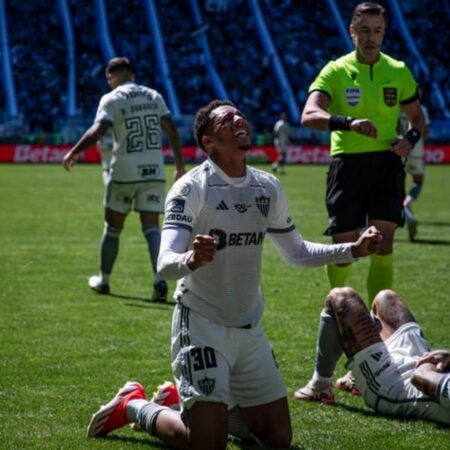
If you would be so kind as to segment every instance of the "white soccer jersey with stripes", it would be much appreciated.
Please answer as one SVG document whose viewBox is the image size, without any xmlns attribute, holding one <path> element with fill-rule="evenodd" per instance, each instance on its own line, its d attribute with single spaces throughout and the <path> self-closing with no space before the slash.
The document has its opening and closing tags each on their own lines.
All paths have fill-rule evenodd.
<svg viewBox="0 0 450 450">
<path fill-rule="evenodd" d="M 448 399 L 450 383 L 450 375 L 444 379 L 439 388 L 436 400 L 432 400 L 414 386 L 411 382 L 411 377 L 417 361 L 425 352 L 429 351 L 429 347 L 423 336 L 419 325 L 414 322 L 403 324 L 387 341 L 375 344 L 366 348 L 355 355 L 351 368 L 358 388 L 362 393 L 367 404 L 381 414 L 425 419 L 450 424 L 450 412 Z"/>
<path fill-rule="evenodd" d="M 111 177 L 112 181 L 124 183 L 132 183 L 144 181 L 165 181 L 163 153 L 161 149 L 162 143 L 161 117 L 171 114 L 162 96 L 156 91 L 147 87 L 130 82 L 125 82 L 101 98 L 97 111 L 95 122 L 111 123 L 114 137 L 113 157 L 111 164 Z"/>
<path fill-rule="evenodd" d="M 172 228 L 183 228 L 189 230 L 192 236 L 199 234 L 214 236 L 218 243 L 217 251 L 212 262 L 184 276 L 178 283 L 175 297 L 184 305 L 215 322 L 228 327 L 240 327 L 257 324 L 263 311 L 263 296 L 260 285 L 260 277 L 263 242 L 266 232 L 287 233 L 295 228 L 288 211 L 287 199 L 278 180 L 270 174 L 248 166 L 246 177 L 237 180 L 229 177 L 208 159 L 198 167 L 192 170 L 176 183 L 168 194 L 166 201 L 166 210 L 163 231 Z"/>
</svg>

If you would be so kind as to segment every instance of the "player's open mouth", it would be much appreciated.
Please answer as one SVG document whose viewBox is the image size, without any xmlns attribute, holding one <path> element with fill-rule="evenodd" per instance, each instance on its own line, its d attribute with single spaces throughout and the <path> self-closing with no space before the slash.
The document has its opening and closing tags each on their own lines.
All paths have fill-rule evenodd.
<svg viewBox="0 0 450 450">
<path fill-rule="evenodd" d="M 248 132 L 245 130 L 240 130 L 235 133 L 236 138 L 237 137 L 239 137 L 248 136 Z"/>
</svg>

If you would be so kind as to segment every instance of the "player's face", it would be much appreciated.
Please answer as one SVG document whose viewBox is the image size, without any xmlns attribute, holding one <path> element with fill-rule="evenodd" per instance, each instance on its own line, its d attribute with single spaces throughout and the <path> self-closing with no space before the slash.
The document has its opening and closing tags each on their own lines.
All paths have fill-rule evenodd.
<svg viewBox="0 0 450 450">
<path fill-rule="evenodd" d="M 237 109 L 229 105 L 223 105 L 213 110 L 210 116 L 212 120 L 210 138 L 214 145 L 214 149 L 225 148 L 230 148 L 242 151 L 248 151 L 251 147 L 251 127 L 244 115 Z"/>
<path fill-rule="evenodd" d="M 382 15 L 377 16 L 363 15 L 360 19 L 354 26 L 350 26 L 350 31 L 356 50 L 358 58 L 362 63 L 375 63 L 378 59 L 380 50 L 385 34 L 385 21 Z"/>
</svg>

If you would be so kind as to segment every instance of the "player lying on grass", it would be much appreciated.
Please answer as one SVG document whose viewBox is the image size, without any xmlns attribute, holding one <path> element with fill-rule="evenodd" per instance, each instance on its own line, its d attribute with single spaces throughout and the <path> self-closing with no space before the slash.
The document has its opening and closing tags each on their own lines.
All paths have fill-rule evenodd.
<svg viewBox="0 0 450 450">
<path fill-rule="evenodd" d="M 199 145 L 208 155 L 208 159 L 185 175 L 174 184 L 167 197 L 158 268 L 163 278 L 179 280 L 174 295 L 176 302 L 172 322 L 172 369 L 182 403 L 181 414 L 146 401 L 142 386 L 135 383 L 127 384 L 111 402 L 94 415 L 88 430 L 89 436 L 100 437 L 130 422 L 138 422 L 144 430 L 159 437 L 171 446 L 213 450 L 226 448 L 228 436 L 233 430 L 229 424 L 229 410 L 235 406 L 242 436 L 251 436 L 266 447 L 288 448 L 292 435 L 286 388 L 269 342 L 260 323 L 264 308 L 264 299 L 260 281 L 264 237 L 268 237 L 287 262 L 298 267 L 316 267 L 332 261 L 341 262 L 368 255 L 377 250 L 381 235 L 375 227 L 368 228 L 356 242 L 330 245 L 309 242 L 303 239 L 290 217 L 286 195 L 277 178 L 270 174 L 246 165 L 246 153 L 251 147 L 251 127 L 243 114 L 229 101 L 215 100 L 199 110 L 194 123 L 195 136 Z"/>
<path fill-rule="evenodd" d="M 296 391 L 294 398 L 298 400 L 313 400 L 325 403 L 334 403 L 334 396 L 332 390 L 332 377 L 337 361 L 344 350 L 355 379 L 356 387 L 361 393 L 367 405 L 380 414 L 425 419 L 450 425 L 450 352 L 446 350 L 436 350 L 431 352 L 420 327 L 401 298 L 393 290 L 383 290 L 375 296 L 370 313 L 357 292 L 349 287 L 332 289 L 325 301 L 325 306 L 321 313 L 317 343 L 315 370 L 312 378 L 306 386 Z"/>
</svg>

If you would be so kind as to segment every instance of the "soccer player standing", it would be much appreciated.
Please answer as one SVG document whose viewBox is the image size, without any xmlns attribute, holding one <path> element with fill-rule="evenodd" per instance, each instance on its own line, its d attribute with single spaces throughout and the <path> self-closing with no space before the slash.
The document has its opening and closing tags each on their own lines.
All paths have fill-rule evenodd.
<svg viewBox="0 0 450 450">
<path fill-rule="evenodd" d="M 172 318 L 172 369 L 182 404 L 180 413 L 146 400 L 143 387 L 135 382 L 128 382 L 110 402 L 94 414 L 88 429 L 88 436 L 100 437 L 130 422 L 138 422 L 142 428 L 173 446 L 200 449 L 225 449 L 230 434 L 262 443 L 265 448 L 287 448 L 291 444 L 292 433 L 285 386 L 269 342 L 260 324 L 264 306 L 264 298 L 260 284 L 263 242 L 266 234 L 288 263 L 301 267 L 312 267 L 332 262 L 345 262 L 374 252 L 382 235 L 372 226 L 354 243 L 327 245 L 305 241 L 297 230 L 289 214 L 286 196 L 279 182 L 273 175 L 246 165 L 246 153 L 251 148 L 250 125 L 241 112 L 229 101 L 216 100 L 197 111 L 194 127 L 197 143 L 208 155 L 208 159 L 174 184 L 167 197 L 158 268 L 165 277 L 179 280 L 174 296 L 177 301 Z"/>
<path fill-rule="evenodd" d="M 111 59 L 106 68 L 106 78 L 112 91 L 101 98 L 93 125 L 84 134 L 64 158 L 63 165 L 68 171 L 76 163 L 78 154 L 101 139 L 108 129 L 112 127 L 113 137 L 113 152 L 110 177 L 106 187 L 104 200 L 105 214 L 105 225 L 100 247 L 100 274 L 89 277 L 89 286 L 98 293 L 109 294 L 109 279 L 119 250 L 119 239 L 126 218 L 134 202 L 134 209 L 139 212 L 142 230 L 148 245 L 154 277 L 153 301 L 165 301 L 167 294 L 167 283 L 156 272 L 160 242 L 159 213 L 164 212 L 165 187 L 164 160 L 162 150 L 162 130 L 166 133 L 175 157 L 176 166 L 175 179 L 180 178 L 185 172 L 181 151 L 181 144 L 178 132 L 163 98 L 157 91 L 135 83 L 135 74 L 133 66 L 127 58 L 120 57 Z"/>
<path fill-rule="evenodd" d="M 285 173 L 285 168 L 287 148 L 290 142 L 288 117 L 286 112 L 282 112 L 279 118 L 275 124 L 273 129 L 274 143 L 275 148 L 277 152 L 277 159 L 273 163 L 271 167 L 274 172 L 277 172 L 279 168 L 280 175 Z"/>
<path fill-rule="evenodd" d="M 418 199 L 423 187 L 425 176 L 424 147 L 425 141 L 428 135 L 431 124 L 426 106 L 422 102 L 421 107 L 424 115 L 425 121 L 424 129 L 420 140 L 418 141 L 408 157 L 406 165 L 406 171 L 412 176 L 412 185 L 404 201 L 404 206 L 405 218 L 408 231 L 409 240 L 414 242 L 417 231 L 417 219 L 412 210 L 412 203 Z M 408 119 L 403 112 L 400 115 L 398 123 L 398 132 L 402 134 L 406 133 L 408 129 Z M 423 100 L 423 90 L 420 86 L 418 90 L 421 102 Z"/>
<path fill-rule="evenodd" d="M 377 254 L 372 255 L 367 281 L 368 296 L 371 301 L 380 290 L 393 287 L 393 241 L 396 228 L 404 224 L 403 201 L 405 197 L 405 175 L 403 158 L 408 156 L 420 138 L 424 125 L 424 118 L 419 101 L 416 82 L 407 66 L 380 51 L 386 28 L 385 9 L 377 3 L 365 2 L 357 5 L 354 9 L 349 30 L 355 47 L 354 51 L 328 63 L 310 86 L 308 98 L 303 111 L 301 121 L 304 126 L 323 131 L 331 130 L 331 152 L 332 160 L 327 180 L 326 204 L 329 217 L 329 226 L 326 233 L 331 236 L 334 243 L 348 242 L 356 239 L 361 229 L 368 225 L 374 225 L 382 232 L 384 239 Z M 327 266 L 327 273 L 331 287 L 344 286 L 352 268 L 350 264 L 333 264 Z M 401 137 L 397 139 L 396 128 L 400 109 L 408 116 L 408 131 Z"/>
</svg>

